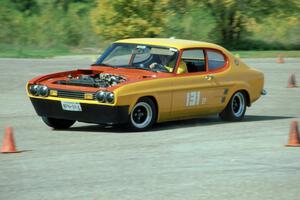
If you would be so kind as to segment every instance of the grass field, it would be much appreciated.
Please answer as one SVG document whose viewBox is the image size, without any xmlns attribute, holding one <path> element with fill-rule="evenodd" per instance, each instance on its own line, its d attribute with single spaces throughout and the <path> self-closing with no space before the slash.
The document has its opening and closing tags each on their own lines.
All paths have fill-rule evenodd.
<svg viewBox="0 0 300 200">
<path fill-rule="evenodd" d="M 273 58 L 279 56 L 277 55 L 281 55 L 284 57 L 300 57 L 300 50 L 290 51 L 285 50 L 279 51 L 281 50 L 277 50 L 275 51 L 233 51 L 231 52 L 235 55 L 239 55 L 242 58 Z"/>
<path fill-rule="evenodd" d="M 72 55 L 95 54 L 95 48 L 78 48 L 74 49 L 62 48 L 41 49 L 31 48 L 21 48 L 23 47 L 16 48 L 5 46 L 0 46 L 0 57 L 5 58 L 47 58 L 57 56 Z M 300 57 L 300 50 L 290 51 L 285 50 L 279 51 L 281 50 L 278 50 L 274 51 L 232 51 L 233 55 L 238 55 L 242 58 L 272 58 L 276 57 L 280 54 L 284 56 L 285 57 Z"/>
<path fill-rule="evenodd" d="M 54 49 L 56 48 L 46 49 L 26 48 L 16 48 L 4 46 L 0 46 L 0 57 L 5 58 L 43 58 L 52 57 L 60 55 L 67 55 L 72 54 L 70 50 L 64 48 L 60 48 Z"/>
</svg>

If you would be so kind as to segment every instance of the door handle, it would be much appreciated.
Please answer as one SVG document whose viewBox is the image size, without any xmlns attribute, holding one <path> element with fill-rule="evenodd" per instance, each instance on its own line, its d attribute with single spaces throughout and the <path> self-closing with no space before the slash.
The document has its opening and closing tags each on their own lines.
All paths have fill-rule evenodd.
<svg viewBox="0 0 300 200">
<path fill-rule="evenodd" d="M 210 81 L 211 80 L 215 77 L 211 75 L 207 75 L 206 77 L 205 75 L 205 79 Z"/>
</svg>

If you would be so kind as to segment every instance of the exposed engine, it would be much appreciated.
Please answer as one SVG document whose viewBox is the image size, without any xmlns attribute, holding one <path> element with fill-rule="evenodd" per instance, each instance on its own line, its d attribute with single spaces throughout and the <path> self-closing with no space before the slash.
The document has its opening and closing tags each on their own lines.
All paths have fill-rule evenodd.
<svg viewBox="0 0 300 200">
<path fill-rule="evenodd" d="M 125 81 L 126 81 L 126 78 L 121 76 L 109 74 L 107 73 L 99 73 L 101 74 L 97 74 L 81 75 L 73 77 L 72 75 L 68 75 L 68 80 L 62 80 L 57 82 L 57 84 L 70 85 L 82 86 L 91 87 L 100 87 L 105 88 L 113 86 Z"/>
</svg>

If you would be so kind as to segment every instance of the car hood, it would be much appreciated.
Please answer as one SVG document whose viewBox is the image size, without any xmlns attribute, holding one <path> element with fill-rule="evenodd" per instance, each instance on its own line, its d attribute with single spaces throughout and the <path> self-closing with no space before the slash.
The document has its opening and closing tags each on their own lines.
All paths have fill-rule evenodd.
<svg viewBox="0 0 300 200">
<path fill-rule="evenodd" d="M 91 66 L 91 69 L 81 69 L 50 74 L 38 77 L 29 81 L 29 84 L 37 84 L 46 85 L 51 88 L 61 89 L 68 90 L 78 90 L 89 91 L 93 92 L 100 89 L 110 91 L 112 91 L 124 85 L 142 81 L 145 81 L 154 79 L 170 77 L 174 76 L 174 73 L 169 73 L 155 72 L 146 70 L 138 69 L 117 68 L 107 67 L 99 67 Z"/>
</svg>

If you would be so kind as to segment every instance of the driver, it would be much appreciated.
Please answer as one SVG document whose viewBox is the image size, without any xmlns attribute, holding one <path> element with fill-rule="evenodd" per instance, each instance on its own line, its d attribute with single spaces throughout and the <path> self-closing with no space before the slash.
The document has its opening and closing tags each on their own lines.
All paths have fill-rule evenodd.
<svg viewBox="0 0 300 200">
<path fill-rule="evenodd" d="M 151 70 L 154 69 L 152 70 L 165 71 L 171 72 L 173 71 L 173 67 L 169 67 L 168 65 L 170 65 L 172 58 L 172 56 L 164 55 L 158 55 L 158 60 L 159 58 L 160 62 L 155 62 L 151 64 L 149 65 L 151 66 L 149 66 Z"/>
<path fill-rule="evenodd" d="M 151 64 L 149 66 L 151 70 L 163 71 L 168 72 L 172 72 L 174 67 L 170 67 L 167 65 L 171 65 L 172 60 L 172 56 L 163 55 L 159 55 L 159 57 L 160 63 L 155 62 Z M 187 73 L 187 67 L 184 61 L 182 59 L 179 64 L 178 71 L 177 69 L 177 74 Z M 176 62 L 176 60 L 173 61 Z M 176 64 L 172 65 L 174 66 Z"/>
</svg>

